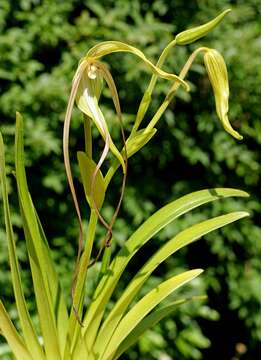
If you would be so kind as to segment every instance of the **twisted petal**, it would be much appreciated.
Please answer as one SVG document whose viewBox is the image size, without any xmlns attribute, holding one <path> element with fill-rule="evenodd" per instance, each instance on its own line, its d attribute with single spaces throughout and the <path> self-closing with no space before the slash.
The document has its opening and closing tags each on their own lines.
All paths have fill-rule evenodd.
<svg viewBox="0 0 261 360">
<path fill-rule="evenodd" d="M 237 139 L 241 140 L 243 137 L 236 131 L 232 127 L 228 119 L 228 112 L 229 106 L 228 102 L 229 96 L 229 92 L 228 77 L 226 65 L 224 60 L 221 54 L 217 50 L 213 49 L 207 49 L 204 56 L 204 61 L 208 74 L 214 93 L 215 98 L 216 110 L 218 116 L 222 123 L 225 130 Z"/>
</svg>

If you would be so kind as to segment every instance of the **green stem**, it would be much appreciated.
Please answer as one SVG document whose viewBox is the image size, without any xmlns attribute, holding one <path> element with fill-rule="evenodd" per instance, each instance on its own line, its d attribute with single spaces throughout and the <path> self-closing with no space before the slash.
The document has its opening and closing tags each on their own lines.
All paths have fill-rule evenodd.
<svg viewBox="0 0 261 360">
<path fill-rule="evenodd" d="M 171 49 L 175 47 L 176 45 L 176 40 L 174 39 L 166 46 L 161 54 L 159 59 L 156 65 L 157 67 L 161 68 L 165 61 Z M 150 94 L 151 95 L 153 91 L 156 84 L 158 77 L 157 75 L 153 74 L 151 78 L 150 83 L 147 90 Z"/>
<path fill-rule="evenodd" d="M 151 130 L 160 118 L 168 106 L 174 95 L 174 93 L 181 84 L 176 81 L 170 90 L 171 96 L 168 94 L 160 107 L 152 119 L 150 123 L 146 129 L 146 131 Z M 157 67 L 161 67 L 164 63 L 168 55 L 170 50 L 175 47 L 176 43 L 175 39 L 168 44 L 161 54 L 159 59 L 156 65 Z M 186 75 L 196 56 L 200 51 L 206 50 L 206 48 L 200 48 L 193 52 L 192 54 L 183 68 L 180 74 L 180 77 L 184 78 Z M 118 162 L 114 162 L 109 169 L 105 177 L 105 184 L 107 188 L 113 176 L 117 170 L 119 166 Z M 148 109 L 144 109 L 144 113 L 138 113 L 130 137 L 137 131 L 140 124 L 147 110 Z M 153 91 L 156 84 L 157 79 L 157 75 L 153 74 L 150 81 L 149 85 L 144 95 L 146 94 L 151 95 Z M 142 107 L 143 99 L 142 99 L 139 107 L 139 111 Z"/>
<path fill-rule="evenodd" d="M 159 120 L 169 105 L 173 98 L 176 92 L 181 84 L 179 82 L 175 82 L 166 96 L 163 102 L 151 120 L 146 129 L 146 133 L 147 132 L 153 129 L 155 125 Z M 179 76 L 180 78 L 184 79 L 197 55 L 201 52 L 207 51 L 207 47 L 200 47 L 193 52 L 188 59 L 186 63 L 182 69 Z M 105 177 L 105 184 L 106 188 L 107 188 L 113 176 L 119 167 L 119 164 L 116 160 L 111 166 L 108 171 Z M 162 65 L 170 49 L 173 45 L 174 41 L 165 48 L 157 64 Z M 148 88 L 149 91 L 152 91 L 156 83 L 157 77 L 156 75 L 153 75 L 150 84 Z"/>
<path fill-rule="evenodd" d="M 179 87 L 180 87 L 181 83 L 176 81 L 172 86 L 170 90 L 166 96 L 162 104 L 159 108 L 146 128 L 146 132 L 151 131 L 159 120 L 169 105 Z M 192 64 L 196 57 L 199 53 L 207 50 L 207 48 L 203 47 L 197 49 L 191 54 L 186 63 L 182 69 L 179 75 L 180 79 L 184 79 L 188 72 Z"/>
<path fill-rule="evenodd" d="M 138 129 L 146 113 L 151 101 L 151 96 L 157 81 L 158 77 L 155 73 L 152 76 L 148 87 L 144 94 L 139 106 L 136 119 L 132 130 L 132 134 L 136 132 Z M 176 43 L 176 40 L 174 39 L 166 46 L 161 54 L 159 59 L 156 65 L 157 67 L 161 68 L 165 61 L 171 49 L 175 47 Z"/>
</svg>

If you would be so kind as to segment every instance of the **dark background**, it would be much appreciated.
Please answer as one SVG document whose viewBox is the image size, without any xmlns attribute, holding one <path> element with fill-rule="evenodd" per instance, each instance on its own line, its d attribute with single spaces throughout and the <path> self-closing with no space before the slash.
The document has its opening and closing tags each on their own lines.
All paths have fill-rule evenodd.
<svg viewBox="0 0 261 360">
<path fill-rule="evenodd" d="M 16 1 L 0 0 L 0 111 L 1 127 L 7 147 L 6 154 L 9 174 L 14 169 L 13 156 L 15 110 L 24 114 L 27 175 L 32 196 L 46 231 L 65 288 L 69 294 L 73 264 L 77 248 L 77 222 L 65 177 L 62 152 L 62 135 L 63 121 L 72 77 L 80 58 L 97 42 L 107 40 L 120 40 L 140 48 L 154 63 L 168 42 L 181 30 L 204 23 L 228 7 L 234 9 L 213 32 L 195 44 L 173 49 L 165 66 L 166 70 L 177 73 L 191 52 L 198 46 L 214 47 L 223 54 L 228 67 L 230 83 L 230 122 L 245 138 L 240 143 L 225 133 L 215 114 L 214 96 L 201 59 L 196 61 L 187 77 L 192 89 L 190 95 L 181 90 L 157 126 L 158 132 L 151 142 L 138 154 L 130 160 L 128 184 L 122 209 L 114 230 L 114 246 L 121 245 L 136 227 L 158 208 L 170 201 L 192 191 L 212 187 L 235 187 L 248 191 L 252 196 L 248 199 L 228 199 L 187 215 L 161 232 L 150 247 L 131 264 L 124 275 L 121 286 L 124 287 L 147 256 L 179 230 L 195 222 L 235 209 L 248 209 L 252 217 L 213 233 L 175 255 L 159 268 L 145 288 L 144 292 L 176 270 L 191 267 L 201 267 L 207 270 L 198 280 L 182 291 L 187 295 L 207 293 L 209 297 L 205 303 L 195 303 L 181 307 L 173 316 L 146 333 L 137 346 L 126 355 L 125 359 L 170 359 L 253 360 L 259 358 L 261 351 L 261 232 L 258 226 L 260 218 L 260 162 L 261 124 L 258 118 L 260 111 L 260 67 L 258 63 L 260 54 L 260 1 L 203 0 L 199 1 L 163 0 L 148 1 L 126 0 L 75 1 L 33 0 Z M 127 133 L 133 123 L 140 99 L 147 86 L 149 76 L 143 64 L 130 54 L 114 54 L 103 59 L 109 64 L 118 87 L 124 115 L 124 122 Z M 9 175 L 10 195 L 26 294 L 33 312 L 34 304 L 13 178 Z M 15 320 L 16 312 L 12 299 L 12 293 L 3 220 L 1 215 L 0 242 L 0 282 L 1 296 Z M 78 175 L 75 153 L 83 148 L 83 129 L 81 115 L 76 111 L 72 122 L 71 147 L 74 175 Z M 113 137 L 117 140 L 119 134 L 109 95 L 106 90 L 101 103 Z M 168 88 L 167 81 L 159 81 L 154 91 L 152 104 L 144 121 L 144 126 L 160 104 Z M 120 178 L 115 178 L 103 212 L 109 216 L 117 199 Z M 80 182 L 76 180 L 79 195 L 84 200 Z M 87 219 L 88 208 L 82 200 L 82 210 Z M 97 149 L 102 149 L 102 144 L 97 137 Z"/>
</svg>

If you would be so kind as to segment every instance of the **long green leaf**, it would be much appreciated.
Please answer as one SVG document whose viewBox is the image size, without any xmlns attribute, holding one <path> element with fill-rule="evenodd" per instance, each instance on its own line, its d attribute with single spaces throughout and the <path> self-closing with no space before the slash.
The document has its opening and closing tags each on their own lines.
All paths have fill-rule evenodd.
<svg viewBox="0 0 261 360">
<path fill-rule="evenodd" d="M 50 274 L 50 269 L 48 269 L 48 264 L 50 264 L 46 257 L 47 252 L 43 249 L 45 245 L 42 240 L 37 218 L 35 212 L 28 189 L 27 184 L 24 163 L 23 132 L 23 121 L 21 115 L 17 112 L 15 148 L 16 178 L 20 205 L 23 218 L 23 222 L 26 239 L 29 258 L 35 291 L 36 300 L 38 309 L 40 323 L 43 336 L 46 355 L 48 359 L 61 359 L 61 352 L 60 352 L 58 335 L 56 325 L 54 307 L 52 295 L 50 288 L 50 279 L 48 278 Z"/>
<path fill-rule="evenodd" d="M 1 331 L 6 339 L 13 353 L 16 357 L 16 359 L 21 360 L 33 360 L 38 358 L 36 358 L 31 356 L 23 340 L 17 331 L 9 317 L 9 316 L 4 307 L 1 300 L 0 301 L 0 327 Z"/>
<path fill-rule="evenodd" d="M 114 259 L 111 264 L 106 275 L 101 280 L 97 288 L 84 320 L 84 330 L 87 349 L 91 349 L 97 333 L 107 303 L 110 298 L 113 291 L 116 286 L 121 275 L 128 263 L 138 250 L 158 232 L 168 224 L 178 217 L 199 206 L 212 201 L 232 196 L 245 197 L 249 195 L 246 192 L 234 189 L 219 188 L 215 189 L 211 189 L 198 191 L 184 196 L 163 207 L 155 213 L 140 226 L 133 234 L 125 244 L 125 245 Z"/>
<path fill-rule="evenodd" d="M 32 355 L 32 357 L 40 360 L 44 359 L 44 355 L 43 351 L 39 342 L 35 331 L 27 308 L 25 299 L 22 287 L 19 265 L 16 252 L 16 248 L 10 214 L 9 202 L 8 197 L 6 179 L 5 161 L 4 152 L 4 146 L 2 136 L 0 132 L 0 172 L 2 189 L 2 193 L 4 210 L 6 230 L 8 245 L 9 259 L 11 270 L 12 282 L 15 296 L 16 304 L 22 329 L 27 347 Z"/>
<path fill-rule="evenodd" d="M 108 317 L 107 317 L 100 330 L 94 347 L 94 352 L 99 351 L 104 348 L 106 348 L 106 341 L 108 342 L 119 322 L 133 299 L 154 270 L 164 261 L 175 252 L 185 246 L 199 239 L 203 236 L 212 231 L 231 223 L 248 215 L 248 212 L 236 212 L 224 215 L 213 218 L 194 225 L 180 232 L 157 251 L 138 272 L 120 298 L 114 306 Z"/>
<path fill-rule="evenodd" d="M 74 305 L 77 310 L 79 316 L 82 317 L 82 313 L 84 301 L 84 297 L 86 280 L 88 269 L 90 259 L 93 245 L 95 235 L 95 231 L 98 218 L 95 209 L 92 209 L 88 226 L 88 232 L 87 234 L 85 248 L 81 257 L 77 279 L 75 286 L 74 297 Z M 72 307 L 70 315 L 68 332 L 70 339 L 70 345 L 72 349 L 77 341 L 82 342 L 81 331 L 81 327 L 75 315 L 74 309 Z"/>
<path fill-rule="evenodd" d="M 117 359 L 139 340 L 139 339 L 147 330 L 152 328 L 163 319 L 169 317 L 177 308 L 177 306 L 182 305 L 191 301 L 200 300 L 205 300 L 208 296 L 195 296 L 188 298 L 180 299 L 158 309 L 152 312 L 148 315 L 141 321 L 138 324 L 129 334 L 122 342 L 118 348 L 116 353 L 114 356 L 114 360 Z"/>
<path fill-rule="evenodd" d="M 49 244 L 48 243 L 43 229 L 39 218 L 35 209 L 35 215 L 37 218 L 40 233 L 44 246 L 45 257 L 48 270 L 49 270 L 48 279 L 51 295 L 54 313 L 57 326 L 57 330 L 60 346 L 61 351 L 62 355 L 66 350 L 65 348 L 69 346 L 68 341 L 68 314 L 63 292 L 61 285 L 50 254 Z"/>
<path fill-rule="evenodd" d="M 119 324 L 114 333 L 103 356 L 102 355 L 101 360 L 111 360 L 114 354 L 121 343 L 129 334 L 135 327 L 149 312 L 169 295 L 174 291 L 186 283 L 190 281 L 202 273 L 203 270 L 199 269 L 194 269 L 175 276 L 165 281 L 152 290 L 146 295 L 136 304 L 132 307 L 130 311 L 126 314 Z"/>
</svg>

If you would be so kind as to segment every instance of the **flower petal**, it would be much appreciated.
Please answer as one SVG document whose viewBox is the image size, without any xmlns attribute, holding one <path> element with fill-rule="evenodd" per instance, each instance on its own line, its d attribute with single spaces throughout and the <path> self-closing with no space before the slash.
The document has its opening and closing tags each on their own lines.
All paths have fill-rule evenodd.
<svg viewBox="0 0 261 360">
<path fill-rule="evenodd" d="M 154 73 L 158 76 L 166 79 L 179 82 L 185 87 L 188 92 L 189 90 L 189 85 L 183 80 L 176 75 L 168 73 L 162 70 L 156 66 L 150 61 L 146 57 L 143 52 L 136 48 L 128 44 L 117 41 L 106 41 L 98 44 L 89 50 L 86 56 L 86 59 L 91 58 L 98 59 L 106 55 L 116 52 L 127 52 L 131 53 L 135 55 L 145 62 L 145 63 L 150 69 Z"/>
<path fill-rule="evenodd" d="M 207 49 L 204 55 L 204 61 L 212 87 L 214 92 L 216 107 L 217 114 L 221 121 L 225 130 L 229 133 L 234 137 L 239 140 L 243 138 L 238 132 L 233 129 L 229 121 L 227 116 L 229 107 L 228 101 L 229 97 L 229 92 L 228 77 L 226 65 L 224 60 L 221 54 L 217 50 L 213 49 Z"/>
<path fill-rule="evenodd" d="M 99 162 L 99 166 L 101 166 L 106 157 L 109 150 L 110 149 L 120 162 L 122 166 L 124 173 L 125 171 L 125 163 L 123 158 L 120 152 L 112 141 L 105 118 L 98 104 L 98 102 L 101 92 L 103 80 L 103 72 L 97 71 L 96 77 L 94 73 L 91 74 L 92 78 L 89 77 L 89 71 L 87 67 L 82 74 L 80 82 L 77 93 L 76 99 L 77 105 L 81 111 L 90 117 L 94 122 L 105 141 L 105 148 L 102 154 L 101 160 Z M 113 91 L 112 95 L 115 106 L 118 114 L 119 110 L 120 112 L 118 98 Z M 101 63 L 97 62 L 97 66 L 101 67 Z M 92 65 L 90 66 L 95 66 L 95 60 Z"/>
</svg>

